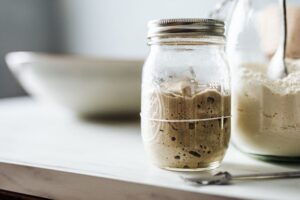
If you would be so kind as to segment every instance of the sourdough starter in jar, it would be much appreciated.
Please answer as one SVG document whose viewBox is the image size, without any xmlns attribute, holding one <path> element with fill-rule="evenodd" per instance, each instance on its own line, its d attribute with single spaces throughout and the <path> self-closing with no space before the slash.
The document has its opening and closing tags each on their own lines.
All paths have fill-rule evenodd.
<svg viewBox="0 0 300 200">
<path fill-rule="evenodd" d="M 225 95 L 216 89 L 205 88 L 199 91 L 193 91 L 198 83 L 186 81 L 180 81 L 172 83 L 168 83 L 160 85 L 161 90 L 151 92 L 149 99 L 152 105 L 148 108 L 150 119 L 143 119 L 143 133 L 144 143 L 151 158 L 157 166 L 171 168 L 184 168 L 188 169 L 201 168 L 214 165 L 218 165 L 223 158 L 228 146 L 230 135 L 230 99 L 230 95 Z M 219 116 L 228 116 L 223 118 Z"/>
</svg>

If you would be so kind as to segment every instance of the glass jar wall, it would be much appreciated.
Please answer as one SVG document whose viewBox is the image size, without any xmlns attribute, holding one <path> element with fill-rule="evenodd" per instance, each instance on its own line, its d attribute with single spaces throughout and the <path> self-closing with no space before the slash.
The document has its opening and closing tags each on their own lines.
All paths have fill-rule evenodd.
<svg viewBox="0 0 300 200">
<path fill-rule="evenodd" d="M 228 146 L 230 135 L 230 105 L 231 101 L 229 68 L 225 59 L 224 46 L 224 23 L 220 21 L 200 19 L 174 19 L 153 21 L 149 23 L 149 42 L 152 48 L 143 68 L 141 122 L 143 142 L 150 159 L 158 167 L 175 170 L 201 170 L 214 168 L 218 166 L 223 158 Z"/>
</svg>

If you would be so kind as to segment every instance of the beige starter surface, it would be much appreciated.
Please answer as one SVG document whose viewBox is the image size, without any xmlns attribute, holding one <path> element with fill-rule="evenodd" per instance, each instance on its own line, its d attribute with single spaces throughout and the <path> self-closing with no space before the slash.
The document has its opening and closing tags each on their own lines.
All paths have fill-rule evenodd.
<svg viewBox="0 0 300 200">
<path fill-rule="evenodd" d="M 188 169 L 203 168 L 212 168 L 217 167 L 223 158 L 228 146 L 230 135 L 230 117 L 226 118 L 221 118 L 221 116 L 230 116 L 230 95 L 223 95 L 216 89 L 205 89 L 199 92 L 193 92 L 193 85 L 186 81 L 172 83 L 168 83 L 164 85 L 160 85 L 161 90 L 149 92 L 148 103 L 149 107 L 143 111 L 144 115 L 142 119 L 142 128 L 143 138 L 146 150 L 154 164 L 163 168 L 184 168 Z"/>
</svg>

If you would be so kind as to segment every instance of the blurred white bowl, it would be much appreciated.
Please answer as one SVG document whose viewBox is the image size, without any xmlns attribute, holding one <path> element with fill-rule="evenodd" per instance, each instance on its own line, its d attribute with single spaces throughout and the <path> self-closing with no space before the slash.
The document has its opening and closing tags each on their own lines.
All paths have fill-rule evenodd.
<svg viewBox="0 0 300 200">
<path fill-rule="evenodd" d="M 53 101 L 83 116 L 100 115 L 132 114 L 140 112 L 140 95 L 141 73 L 143 61 L 139 60 L 119 60 L 95 59 L 71 56 L 54 55 L 41 53 L 25 52 L 13 52 L 6 55 L 6 62 L 11 70 L 29 94 L 42 99 Z"/>
</svg>

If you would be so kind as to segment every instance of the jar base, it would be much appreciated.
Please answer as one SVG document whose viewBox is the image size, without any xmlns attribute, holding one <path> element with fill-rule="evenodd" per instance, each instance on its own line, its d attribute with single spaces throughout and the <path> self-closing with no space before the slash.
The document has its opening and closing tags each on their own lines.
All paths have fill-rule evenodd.
<svg viewBox="0 0 300 200">
<path fill-rule="evenodd" d="M 249 153 L 245 153 L 249 155 L 250 155 L 250 156 L 260 160 L 272 162 L 281 162 L 296 163 L 300 163 L 300 157 L 281 156 L 267 155 L 255 154 Z"/>
<path fill-rule="evenodd" d="M 197 168 L 179 168 L 165 167 L 161 167 L 159 168 L 167 170 L 171 171 L 188 172 L 205 171 L 212 170 L 218 167 L 219 167 L 221 162 L 219 161 L 218 161 L 208 164 L 207 163 L 202 166 L 201 165 Z"/>
<path fill-rule="evenodd" d="M 235 148 L 242 153 L 254 158 L 257 159 L 268 162 L 277 162 L 294 163 L 300 163 L 300 156 L 286 156 L 268 155 L 252 153 L 249 153 L 244 151 L 235 144 L 233 143 L 234 148 Z"/>
</svg>

